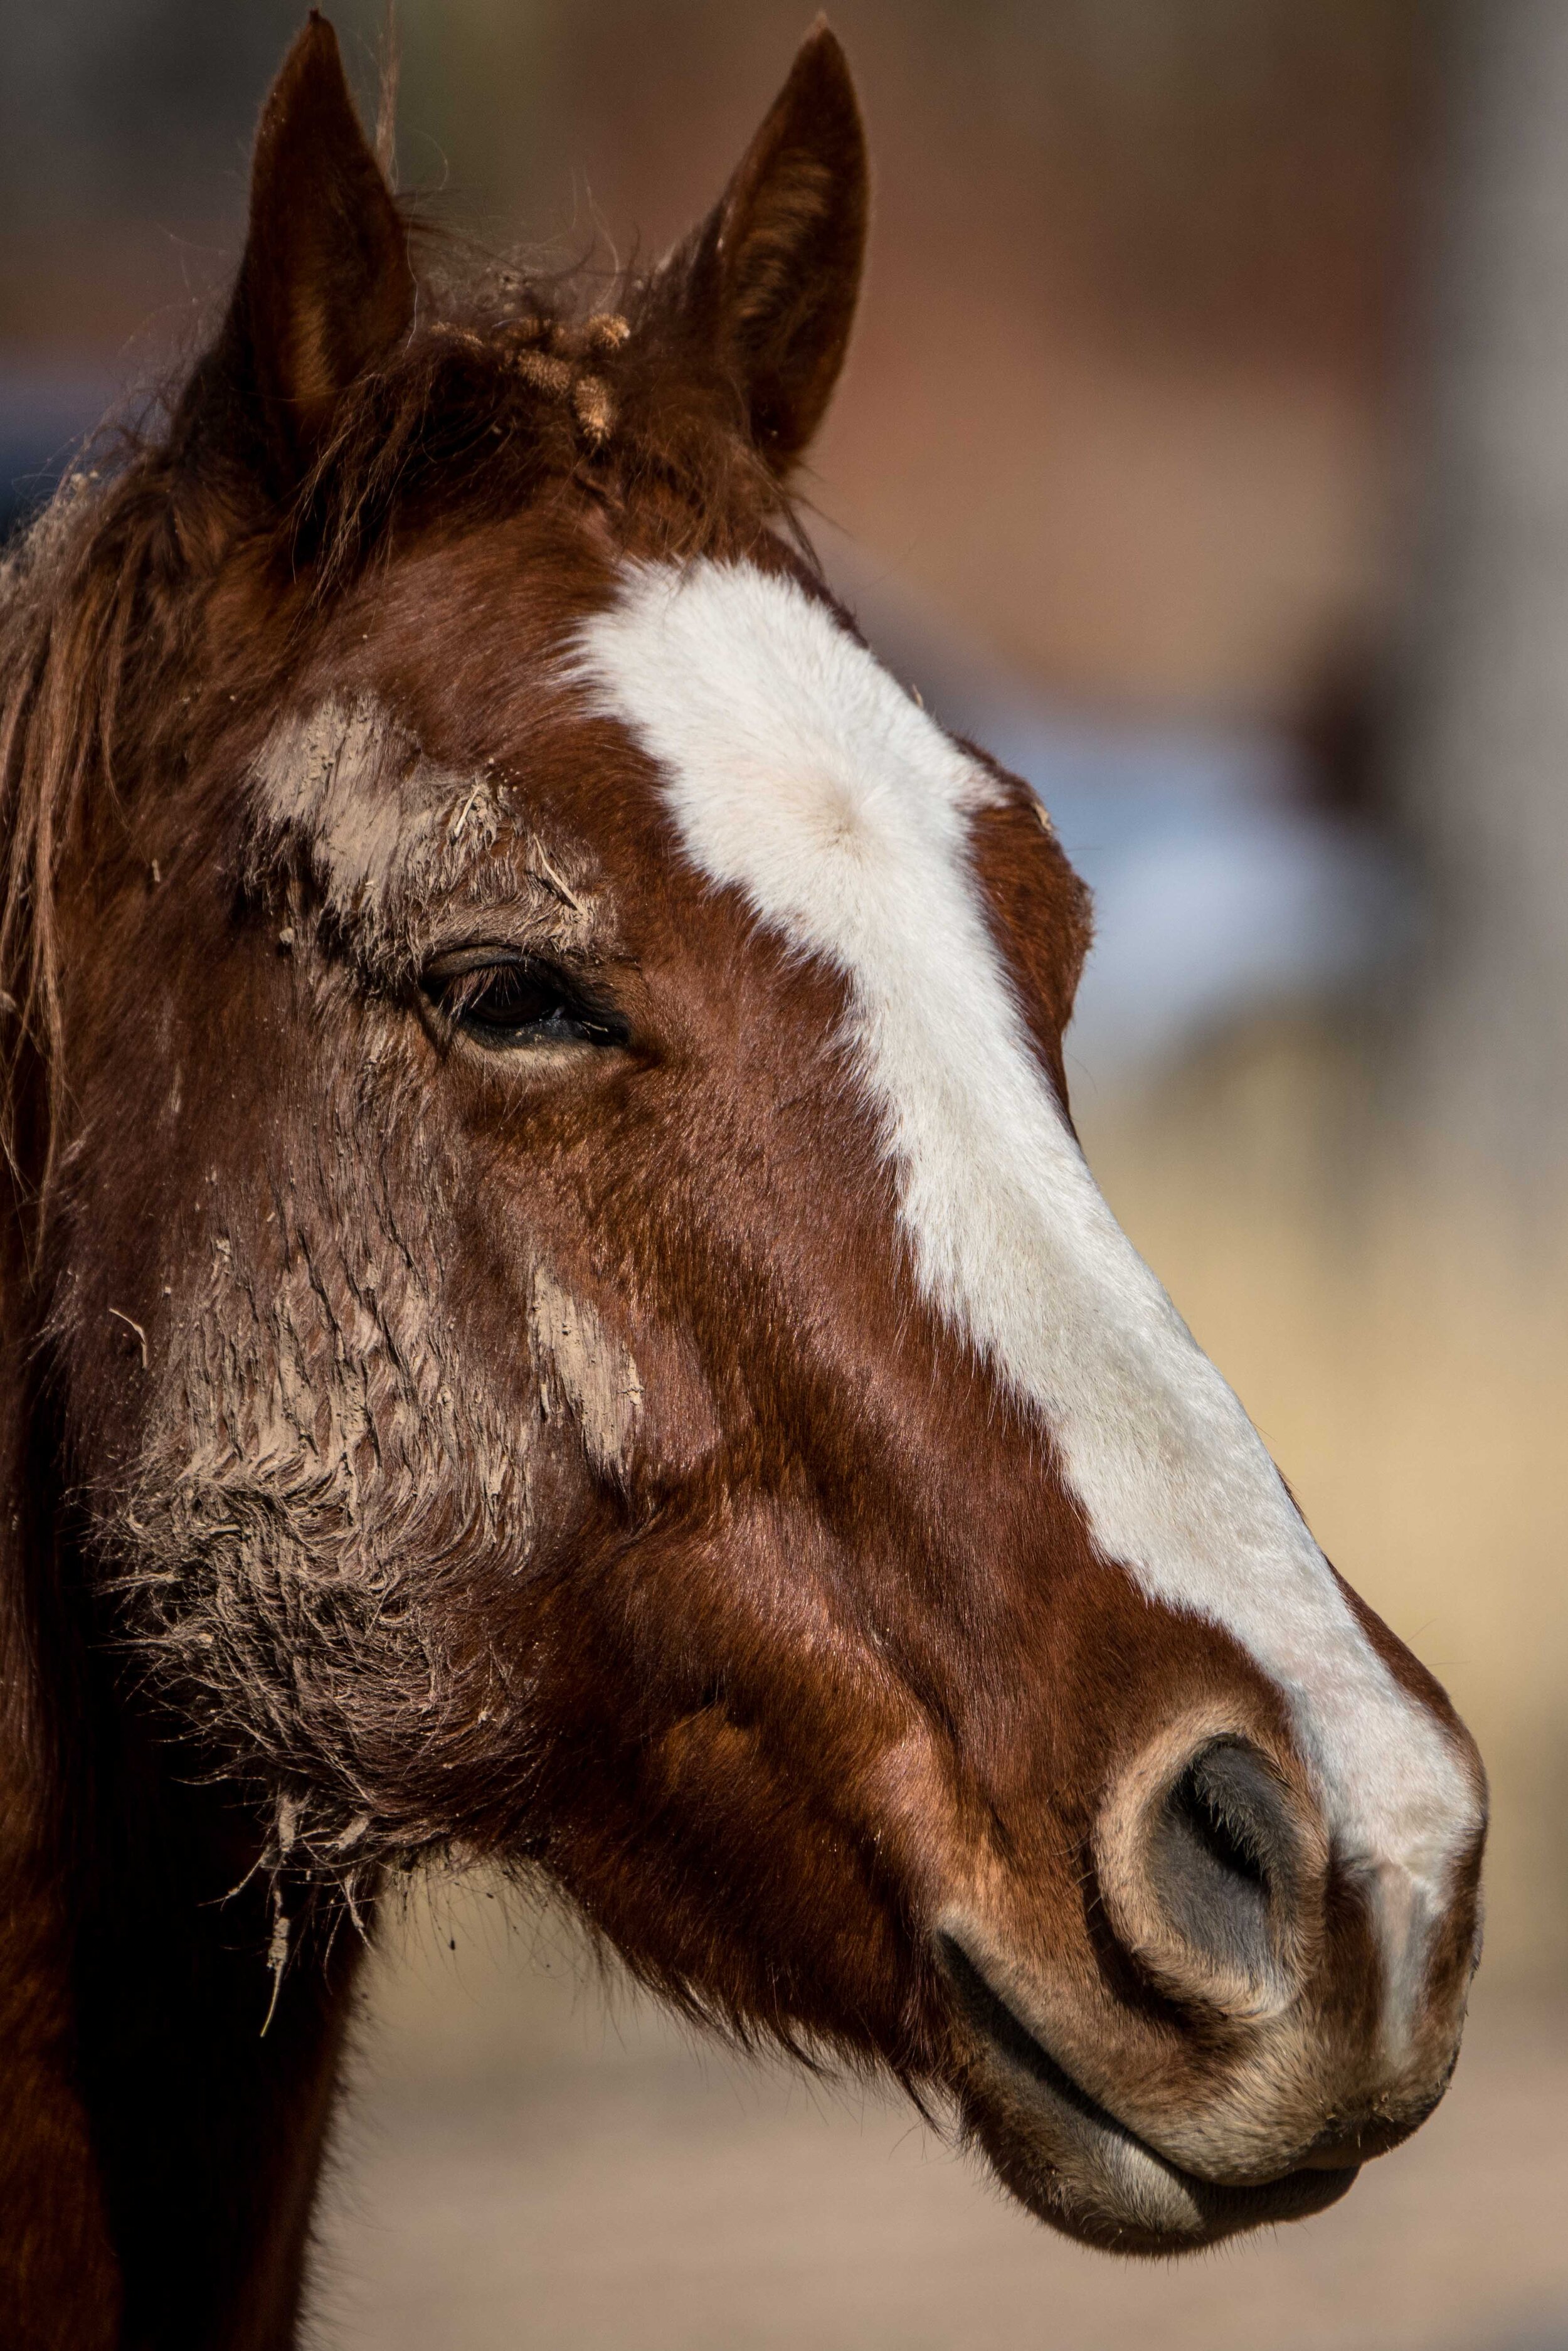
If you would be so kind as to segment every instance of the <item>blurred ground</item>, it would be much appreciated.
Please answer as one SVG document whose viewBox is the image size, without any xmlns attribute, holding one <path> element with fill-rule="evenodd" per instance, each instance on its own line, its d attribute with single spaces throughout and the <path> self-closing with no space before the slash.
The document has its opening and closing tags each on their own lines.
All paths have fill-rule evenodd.
<svg viewBox="0 0 1568 2351">
<path fill-rule="evenodd" d="M 532 1962 L 526 1932 L 509 1944 L 482 1894 L 447 1905 L 442 1928 L 383 1978 L 367 2070 L 329 2201 L 319 2272 L 319 2342 L 348 2351 L 989 2351 L 1004 2342 L 1057 2351 L 1554 2351 L 1568 2344 L 1568 2009 L 1479 1994 L 1458 2075 L 1440 2113 L 1407 2147 L 1368 2169 L 1344 2203 L 1316 2220 L 1186 2264 L 1122 2264 L 1067 2244 L 1030 2221 L 893 2101 L 817 2087 L 691 2047 L 623 1995 L 608 2031 L 601 2001 L 556 1950 L 550 1973 Z"/>
</svg>

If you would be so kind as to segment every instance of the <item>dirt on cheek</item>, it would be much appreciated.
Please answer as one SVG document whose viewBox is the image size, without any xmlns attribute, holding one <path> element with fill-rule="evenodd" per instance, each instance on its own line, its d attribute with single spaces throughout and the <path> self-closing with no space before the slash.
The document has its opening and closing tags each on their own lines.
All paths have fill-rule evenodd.
<svg viewBox="0 0 1568 2351">
<path fill-rule="evenodd" d="M 594 1308 L 572 1296 L 542 1267 L 534 1273 L 530 1294 L 529 1335 L 542 1408 L 548 1419 L 562 1410 L 575 1420 L 591 1463 L 602 1474 L 623 1476 L 641 1417 L 643 1390 L 638 1370 L 627 1347 L 606 1332 Z"/>
</svg>

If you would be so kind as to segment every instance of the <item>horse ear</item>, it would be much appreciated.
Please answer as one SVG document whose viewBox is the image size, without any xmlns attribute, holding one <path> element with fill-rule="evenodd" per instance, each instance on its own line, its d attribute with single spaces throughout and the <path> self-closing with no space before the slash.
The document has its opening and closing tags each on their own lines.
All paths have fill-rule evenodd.
<svg viewBox="0 0 1568 2351">
<path fill-rule="evenodd" d="M 780 474 L 804 452 L 822 420 L 845 356 L 862 277 L 869 208 L 869 173 L 864 132 L 847 58 L 824 18 L 819 18 L 799 52 L 789 78 L 697 242 L 692 286 L 722 361 L 741 390 L 754 441 Z"/>
<path fill-rule="evenodd" d="M 253 161 L 247 240 L 218 354 L 230 394 L 245 403 L 273 475 L 290 487 L 305 473 L 329 431 L 342 392 L 394 349 L 413 321 L 415 291 L 405 228 L 354 109 L 332 26 L 314 9 L 285 60 L 263 110 Z"/>
</svg>

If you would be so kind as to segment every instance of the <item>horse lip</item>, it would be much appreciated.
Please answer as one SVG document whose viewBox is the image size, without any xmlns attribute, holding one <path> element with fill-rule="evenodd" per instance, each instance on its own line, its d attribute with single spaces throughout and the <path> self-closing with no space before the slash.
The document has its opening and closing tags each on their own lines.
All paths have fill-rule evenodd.
<svg viewBox="0 0 1568 2351">
<path fill-rule="evenodd" d="M 1269 2187 L 1301 2172 L 1353 2172 L 1403 2144 L 1440 2103 L 1452 2072 L 1416 2108 L 1404 2111 L 1396 2118 L 1376 2113 L 1327 2125 L 1318 2137 L 1271 2179 L 1245 2182 L 1207 2180 L 1143 2136 L 1086 2090 L 998 1987 L 983 1954 L 950 1925 L 936 1931 L 936 1955 L 973 2029 L 1024 2064 L 1038 2081 L 1084 2119 L 1122 2139 L 1168 2168 L 1209 2186 Z"/>
<path fill-rule="evenodd" d="M 1088 2093 L 1024 2021 L 990 1979 L 983 1961 L 948 1928 L 938 1931 L 935 1938 L 938 1961 L 952 1986 L 959 2010 L 971 2029 L 1026 2069 L 1050 2093 L 1084 2120 L 1131 2145 L 1161 2164 L 1171 2168 L 1171 2158 L 1130 2127 L 1109 2108 Z"/>
<path fill-rule="evenodd" d="M 1207 2210 L 1207 2218 L 1196 2229 L 1140 2228 L 1125 2238 L 1120 2229 L 1069 2230 L 1124 2251 L 1170 2252 L 1315 2209 L 1344 2193 L 1361 2168 L 1355 2155 L 1336 2163 L 1328 2149 L 1268 2181 L 1244 2184 L 1218 2183 L 1188 2170 L 1135 2131 L 1085 2089 L 1019 2017 L 1011 2003 L 996 1989 L 983 1962 L 948 1926 L 934 1935 L 935 1953 L 960 2015 L 972 2032 L 1015 2070 L 1023 2072 L 1053 2105 L 1089 2131 L 1107 2156 L 1118 2147 Z M 1061 2215 L 1042 2211 L 1040 2216 L 1061 2223 Z"/>
</svg>

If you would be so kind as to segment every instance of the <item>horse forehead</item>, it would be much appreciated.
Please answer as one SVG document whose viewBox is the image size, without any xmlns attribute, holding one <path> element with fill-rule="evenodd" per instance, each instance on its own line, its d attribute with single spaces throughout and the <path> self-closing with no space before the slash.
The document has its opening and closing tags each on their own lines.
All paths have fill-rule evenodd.
<svg viewBox="0 0 1568 2351">
<path fill-rule="evenodd" d="M 684 567 L 628 565 L 613 601 L 579 631 L 571 670 L 599 709 L 622 720 L 660 765 L 664 799 L 676 816 L 684 845 L 707 877 L 737 883 L 769 914 L 787 905 L 793 921 L 827 929 L 854 874 L 963 852 L 967 815 L 1003 796 L 991 773 L 945 734 L 841 622 L 825 601 L 790 579 L 746 564 L 704 559 Z"/>
<path fill-rule="evenodd" d="M 685 853 L 709 883 L 732 886 L 789 946 L 827 958 L 849 982 L 848 1038 L 896 1181 L 899 1215 L 917 1289 L 1027 1413 L 1044 1423 L 1102 1556 L 1123 1566 L 1149 1597 L 1224 1627 L 1281 1691 L 1324 1792 L 1330 1824 L 1350 1854 L 1398 1863 L 1428 1885 L 1444 1877 L 1476 1822 L 1475 1796 L 1433 1713 L 1394 1679 L 1350 1608 L 1243 1409 L 1110 1216 L 1030 1044 L 970 854 L 970 818 L 1001 793 L 992 775 L 928 718 L 820 601 L 789 580 L 745 566 L 702 562 L 684 569 L 629 566 L 617 599 L 579 632 L 574 674 L 596 709 L 621 721 L 653 761 Z"/>
</svg>

